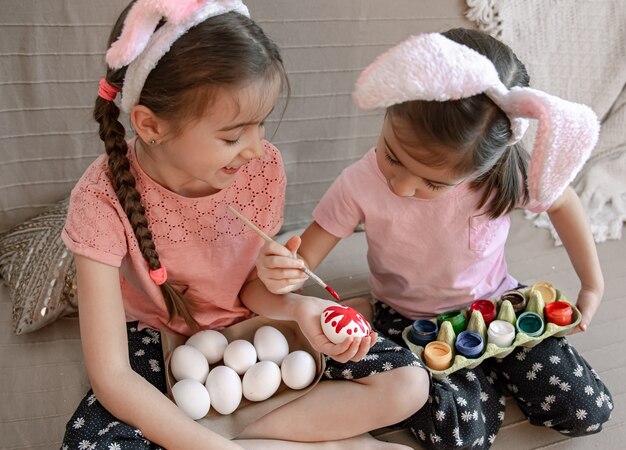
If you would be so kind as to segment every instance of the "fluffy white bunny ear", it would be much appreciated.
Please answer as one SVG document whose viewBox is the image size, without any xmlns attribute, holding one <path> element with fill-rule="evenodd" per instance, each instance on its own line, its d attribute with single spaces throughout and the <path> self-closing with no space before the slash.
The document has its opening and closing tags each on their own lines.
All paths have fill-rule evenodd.
<svg viewBox="0 0 626 450">
<path fill-rule="evenodd" d="M 122 90 L 121 109 L 128 113 L 138 102 L 145 82 L 149 74 L 161 59 L 169 50 L 174 42 L 191 28 L 211 17 L 227 13 L 232 11 L 249 17 L 249 12 L 242 0 L 137 0 L 128 13 L 120 37 L 111 46 L 105 55 L 108 66 L 116 70 L 128 65 Z M 157 30 L 155 30 L 161 19 L 165 19 L 166 23 Z"/>
<path fill-rule="evenodd" d="M 475 95 L 484 92 L 487 88 L 500 82 L 496 69 L 489 59 L 470 48 L 450 40 L 438 33 L 430 33 L 410 37 L 381 55 L 363 71 L 356 83 L 352 96 L 355 103 L 363 109 L 382 108 L 412 100 L 440 101 L 455 100 Z"/>
<path fill-rule="evenodd" d="M 363 109 L 373 109 L 386 107 L 412 100 L 439 101 L 457 100 L 486 92 L 491 89 L 497 92 L 509 92 L 500 80 L 496 68 L 488 58 L 472 49 L 449 39 L 438 33 L 429 33 L 411 37 L 382 54 L 364 70 L 357 81 L 352 95 L 355 103 Z M 509 116 L 512 133 L 511 144 L 519 141 L 528 127 L 527 121 L 519 117 Z"/>
<path fill-rule="evenodd" d="M 382 108 L 408 101 L 443 101 L 456 100 L 483 93 L 493 100 L 507 115 L 511 124 L 512 135 L 509 145 L 519 141 L 523 136 L 528 126 L 528 118 L 537 119 L 538 130 L 531 158 L 528 182 L 530 198 L 528 210 L 543 211 L 549 207 L 571 182 L 588 158 L 598 139 L 599 125 L 596 115 L 587 106 L 570 102 L 534 89 L 515 87 L 510 90 L 499 79 L 496 68 L 489 59 L 466 46 L 453 41 L 436 32 L 411 37 L 381 55 L 363 71 L 355 85 L 352 98 L 358 106 L 364 109 Z"/>
<path fill-rule="evenodd" d="M 112 44 L 106 54 L 106 62 L 112 69 L 118 69 L 127 65 L 135 59 L 145 48 L 149 40 L 161 19 L 164 18 L 168 21 L 176 24 L 180 23 L 192 14 L 205 0 L 138 0 L 131 8 L 126 17 L 122 31 L 117 41 Z"/>
<path fill-rule="evenodd" d="M 558 198 L 571 182 L 589 157 L 598 140 L 600 126 L 596 115 L 588 106 L 568 101 L 531 88 L 512 88 L 506 97 L 505 104 L 501 107 L 510 114 L 538 120 L 538 126 L 532 152 L 528 176 L 529 204 L 525 208 L 537 212 L 545 211 Z"/>
</svg>

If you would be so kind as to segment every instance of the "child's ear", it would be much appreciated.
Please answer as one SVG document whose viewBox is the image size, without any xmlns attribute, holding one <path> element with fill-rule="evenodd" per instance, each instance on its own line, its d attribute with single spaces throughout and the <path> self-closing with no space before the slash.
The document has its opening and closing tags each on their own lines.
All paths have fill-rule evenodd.
<svg viewBox="0 0 626 450">
<path fill-rule="evenodd" d="M 166 134 L 166 123 L 155 115 L 150 109 L 143 105 L 135 105 L 130 112 L 130 120 L 134 129 L 143 142 L 161 142 Z"/>
</svg>

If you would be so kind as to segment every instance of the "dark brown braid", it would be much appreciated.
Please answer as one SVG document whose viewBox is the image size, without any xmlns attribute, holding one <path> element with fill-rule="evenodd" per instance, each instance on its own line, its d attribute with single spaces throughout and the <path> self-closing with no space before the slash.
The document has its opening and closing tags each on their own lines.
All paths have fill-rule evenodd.
<svg viewBox="0 0 626 450">
<path fill-rule="evenodd" d="M 109 175 L 117 196 L 127 216 L 135 234 L 140 250 L 146 261 L 150 270 L 160 269 L 161 265 L 145 213 L 145 209 L 141 202 L 141 196 L 136 187 L 136 180 L 130 169 L 130 162 L 127 156 L 128 146 L 125 137 L 125 129 L 119 120 L 120 111 L 115 103 L 98 97 L 94 111 L 94 118 L 99 124 L 99 136 L 104 143 L 108 159 Z M 163 294 L 170 319 L 174 317 L 182 317 L 188 326 L 193 330 L 199 329 L 199 325 L 193 316 L 182 295 L 166 280 L 160 287 Z"/>
<path fill-rule="evenodd" d="M 288 83 L 280 55 L 276 46 L 253 21 L 234 12 L 211 18 L 191 29 L 174 43 L 171 49 L 160 61 L 150 74 L 141 93 L 140 102 L 158 116 L 169 121 L 175 131 L 181 131 L 185 123 L 202 116 L 211 97 L 211 90 L 217 87 L 237 87 L 254 80 L 273 80 L 278 75 L 288 90 Z M 119 120 L 120 111 L 115 103 L 98 97 L 96 101 L 93 116 L 99 124 L 99 135 L 104 144 L 108 159 L 108 173 L 117 196 L 131 224 L 141 252 L 150 270 L 162 268 L 135 179 L 130 169 L 125 128 Z M 199 330 L 199 325 L 193 316 L 193 305 L 167 281 L 160 286 L 170 318 L 181 317 L 192 330 Z M 106 78 L 110 85 L 122 90 L 126 67 L 115 71 L 109 69 Z M 119 35 L 132 2 L 121 14 L 109 38 L 109 48 Z"/>
</svg>

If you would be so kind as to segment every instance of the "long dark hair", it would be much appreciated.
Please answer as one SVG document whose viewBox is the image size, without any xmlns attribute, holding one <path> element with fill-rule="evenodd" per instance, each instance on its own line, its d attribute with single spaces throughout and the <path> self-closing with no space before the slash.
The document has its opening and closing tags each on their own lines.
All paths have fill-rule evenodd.
<svg viewBox="0 0 626 450">
<path fill-rule="evenodd" d="M 209 18 L 191 29 L 177 40 L 150 73 L 141 92 L 139 103 L 145 106 L 162 119 L 168 120 L 175 134 L 181 131 L 185 124 L 203 116 L 217 88 L 237 88 L 258 80 L 272 81 L 278 76 L 288 91 L 289 85 L 278 48 L 250 18 L 233 12 Z M 115 103 L 98 97 L 92 115 L 99 124 L 99 133 L 108 156 L 108 172 L 118 198 L 131 224 L 140 249 L 150 269 L 155 270 L 162 267 L 140 196 L 136 188 L 136 181 L 130 170 L 125 129 L 119 119 L 120 111 Z M 198 324 L 193 315 L 191 306 L 167 280 L 160 287 L 165 299 L 170 321 L 175 317 L 182 317 L 191 329 L 198 329 Z M 106 79 L 113 86 L 122 89 L 126 71 L 126 67 L 117 70 L 108 69 Z M 119 37 L 131 3 L 121 14 L 110 36 L 108 46 Z"/>
<path fill-rule="evenodd" d="M 478 208 L 487 205 L 487 213 L 494 218 L 507 213 L 527 200 L 528 190 L 526 185 L 528 154 L 520 144 L 507 145 L 511 135 L 510 122 L 505 113 L 490 99 L 484 94 L 453 101 L 411 101 L 391 106 L 387 111 L 391 120 L 400 119 L 411 128 L 420 141 L 434 146 L 438 150 L 419 157 L 421 163 L 437 166 L 451 166 L 459 174 L 476 173 L 477 177 L 472 181 L 472 189 L 484 189 Z M 508 87 L 529 85 L 529 77 L 526 69 L 509 47 L 485 33 L 475 30 L 458 28 L 442 33 L 447 38 L 471 48 L 489 58 L 497 69 L 501 81 Z M 450 151 L 441 152 L 442 147 Z"/>
</svg>

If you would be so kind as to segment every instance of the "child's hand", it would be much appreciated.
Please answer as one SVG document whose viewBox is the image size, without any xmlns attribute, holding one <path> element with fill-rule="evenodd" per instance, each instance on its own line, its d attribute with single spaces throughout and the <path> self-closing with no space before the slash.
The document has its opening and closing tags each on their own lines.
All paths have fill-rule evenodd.
<svg viewBox="0 0 626 450">
<path fill-rule="evenodd" d="M 600 304 L 602 296 L 597 292 L 589 290 L 583 288 L 579 293 L 576 305 L 582 314 L 582 318 L 578 326 L 572 330 L 572 333 L 583 332 L 587 329 Z"/>
<path fill-rule="evenodd" d="M 275 294 L 284 294 L 299 289 L 304 283 L 308 277 L 303 271 L 304 266 L 304 262 L 295 257 L 296 252 L 300 245 L 301 241 L 298 236 L 294 236 L 283 246 L 276 242 L 266 242 L 261 249 L 258 257 L 256 263 L 257 272 L 259 277 L 269 291 Z"/>
<path fill-rule="evenodd" d="M 314 349 L 328 356 L 341 363 L 349 361 L 357 361 L 363 358 L 376 341 L 378 336 L 376 332 L 372 331 L 369 336 L 362 338 L 354 338 L 350 337 L 340 344 L 335 344 L 328 340 L 321 327 L 321 314 L 326 308 L 338 304 L 331 301 L 310 297 L 303 297 L 302 303 L 298 309 L 296 318 L 301 330 Z"/>
</svg>

